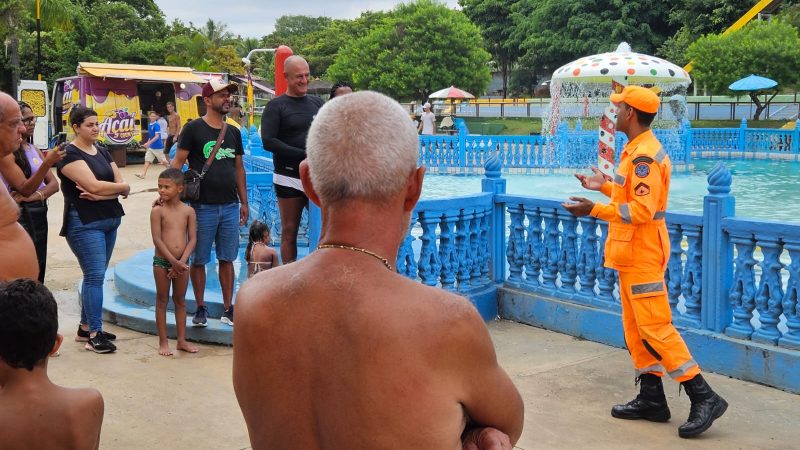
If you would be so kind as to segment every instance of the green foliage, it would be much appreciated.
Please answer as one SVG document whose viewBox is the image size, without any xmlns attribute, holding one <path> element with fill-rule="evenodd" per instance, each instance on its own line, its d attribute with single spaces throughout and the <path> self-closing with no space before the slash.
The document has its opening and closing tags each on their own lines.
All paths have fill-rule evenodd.
<svg viewBox="0 0 800 450">
<path fill-rule="evenodd" d="M 514 27 L 512 12 L 518 0 L 458 0 L 463 12 L 471 21 L 479 27 L 486 44 L 486 50 L 492 54 L 501 71 L 503 80 L 503 95 L 506 96 L 508 89 L 508 73 L 511 66 L 521 55 L 520 48 L 512 43 L 511 37 Z"/>
<path fill-rule="evenodd" d="M 797 29 L 781 21 L 757 21 L 749 24 L 742 29 L 724 36 L 720 35 L 706 35 L 688 47 L 687 56 L 693 60 L 695 82 L 718 94 L 728 93 L 728 85 L 737 80 L 751 74 L 755 74 L 776 80 L 781 87 L 796 87 L 800 78 L 797 68 L 800 64 L 800 37 Z"/>
<path fill-rule="evenodd" d="M 582 1 L 568 0 L 519 0 L 515 6 L 513 16 L 516 27 L 511 37 L 525 53 L 519 62 L 537 73 L 548 76 L 553 70 L 566 63 L 583 56 L 614 50 L 620 42 L 627 41 L 636 52 L 651 54 L 669 36 L 675 31 L 666 21 L 669 11 L 669 2 L 634 0 L 586 0 Z"/>
<path fill-rule="evenodd" d="M 483 43 L 478 29 L 461 12 L 451 10 L 442 4 L 429 0 L 420 0 L 413 3 L 401 4 L 363 36 L 347 44 L 339 51 L 334 63 L 328 70 L 328 76 L 333 79 L 350 81 L 356 88 L 376 90 L 399 99 L 423 99 L 435 90 L 454 85 L 478 95 L 482 93 L 490 79 L 488 63 L 491 56 L 483 49 Z"/>
<path fill-rule="evenodd" d="M 690 32 L 688 27 L 684 26 L 680 30 L 670 37 L 658 48 L 657 55 L 666 60 L 680 66 L 685 66 L 689 61 L 686 55 L 686 51 L 691 43 L 696 40 Z"/>
</svg>

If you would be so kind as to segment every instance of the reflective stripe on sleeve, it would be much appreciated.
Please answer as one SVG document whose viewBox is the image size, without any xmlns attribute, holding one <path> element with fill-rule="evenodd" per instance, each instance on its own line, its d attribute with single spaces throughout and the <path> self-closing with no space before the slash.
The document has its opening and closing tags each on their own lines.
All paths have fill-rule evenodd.
<svg viewBox="0 0 800 450">
<path fill-rule="evenodd" d="M 655 156 L 655 160 L 660 164 L 665 160 L 668 155 L 666 151 L 662 147 L 657 153 Z"/>
<path fill-rule="evenodd" d="M 654 220 L 657 220 L 664 219 L 666 214 L 666 211 L 656 211 L 653 217 Z"/>
<path fill-rule="evenodd" d="M 625 204 L 623 204 L 619 205 L 619 212 L 623 222 L 626 223 L 630 224 L 631 222 L 631 216 L 629 206 L 626 202 Z"/>
<path fill-rule="evenodd" d="M 685 375 L 689 370 L 698 365 L 695 360 L 691 359 L 673 371 L 668 372 L 671 378 L 676 378 Z"/>
<path fill-rule="evenodd" d="M 631 294 L 636 295 L 651 293 L 656 293 L 663 292 L 664 288 L 664 283 L 660 281 L 656 282 L 640 284 L 631 285 Z"/>
<path fill-rule="evenodd" d="M 614 182 L 619 185 L 622 186 L 624 186 L 626 180 L 627 179 L 619 174 L 615 173 L 614 178 Z"/>
</svg>

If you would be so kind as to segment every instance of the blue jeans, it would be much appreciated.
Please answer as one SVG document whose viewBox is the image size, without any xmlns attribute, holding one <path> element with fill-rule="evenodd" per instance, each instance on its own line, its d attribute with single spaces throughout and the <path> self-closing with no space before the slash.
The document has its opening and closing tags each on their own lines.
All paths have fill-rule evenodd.
<svg viewBox="0 0 800 450">
<path fill-rule="evenodd" d="M 192 265 L 206 265 L 210 259 L 212 244 L 215 248 L 217 259 L 221 261 L 233 262 L 237 259 L 239 247 L 239 230 L 240 208 L 239 203 L 214 204 L 193 203 L 190 205 L 194 208 L 196 215 L 197 227 L 196 246 L 192 258 Z"/>
<path fill-rule="evenodd" d="M 77 258 L 83 274 L 81 302 L 81 323 L 89 325 L 90 332 L 102 331 L 103 283 L 115 242 L 118 228 L 121 222 L 121 218 L 114 218 L 104 219 L 86 224 L 82 223 L 75 209 L 71 209 L 67 215 L 66 239 L 71 249 Z"/>
</svg>

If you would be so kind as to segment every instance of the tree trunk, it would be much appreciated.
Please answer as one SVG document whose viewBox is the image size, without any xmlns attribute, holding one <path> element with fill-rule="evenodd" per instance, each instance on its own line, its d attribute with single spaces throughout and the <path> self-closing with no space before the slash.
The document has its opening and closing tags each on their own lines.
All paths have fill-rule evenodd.
<svg viewBox="0 0 800 450">
<path fill-rule="evenodd" d="M 756 109 L 754 115 L 753 120 L 759 120 L 761 112 L 763 111 L 764 107 L 761 102 L 756 92 L 750 92 L 749 95 L 752 101 L 756 106 Z"/>
<path fill-rule="evenodd" d="M 17 36 L 12 34 L 9 46 L 9 58 L 11 66 L 12 78 L 12 82 L 10 95 L 15 98 L 16 98 L 18 86 L 19 86 L 20 78 L 19 51 L 19 40 Z"/>
<path fill-rule="evenodd" d="M 508 74 L 508 58 L 502 56 L 502 63 L 501 61 L 502 66 L 501 71 L 502 69 L 503 92 L 503 98 L 505 99 L 507 96 Z"/>
</svg>

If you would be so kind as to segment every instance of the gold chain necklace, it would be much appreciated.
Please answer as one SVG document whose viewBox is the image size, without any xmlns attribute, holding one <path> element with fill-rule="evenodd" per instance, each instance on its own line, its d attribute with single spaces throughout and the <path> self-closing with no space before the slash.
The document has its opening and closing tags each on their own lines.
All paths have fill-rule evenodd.
<svg viewBox="0 0 800 450">
<path fill-rule="evenodd" d="M 338 244 L 321 244 L 316 248 L 321 249 L 331 248 L 336 249 L 342 249 L 360 252 L 366 254 L 375 258 L 381 261 L 385 265 L 388 270 L 393 271 L 392 265 L 389 262 L 387 258 L 382 257 L 379 255 L 363 248 L 357 247 Z"/>
</svg>

